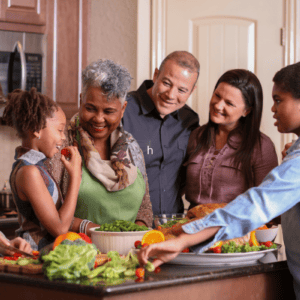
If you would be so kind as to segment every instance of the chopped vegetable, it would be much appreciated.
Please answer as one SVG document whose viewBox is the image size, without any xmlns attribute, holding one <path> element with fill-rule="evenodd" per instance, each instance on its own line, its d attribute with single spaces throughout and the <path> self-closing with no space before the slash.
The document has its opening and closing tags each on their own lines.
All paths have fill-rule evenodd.
<svg viewBox="0 0 300 300">
<path fill-rule="evenodd" d="M 159 273 L 161 270 L 161 268 L 160 267 L 156 267 L 154 271 L 155 273 Z"/>
<path fill-rule="evenodd" d="M 265 242 L 265 246 L 269 248 L 270 247 L 274 244 L 270 241 L 266 241 L 268 242 Z"/>
<path fill-rule="evenodd" d="M 39 261 L 37 259 L 33 258 L 24 258 L 20 256 L 18 257 L 13 256 L 13 257 L 6 256 L 4 257 L 5 263 L 14 264 L 16 264 L 22 266 L 24 266 L 30 264 L 39 264 Z"/>
<path fill-rule="evenodd" d="M 134 246 L 137 250 L 138 249 L 142 247 L 138 247 L 141 246 L 141 241 L 137 240 L 139 241 L 135 241 Z"/>
<path fill-rule="evenodd" d="M 132 222 L 123 220 L 117 220 L 112 223 L 106 223 L 102 224 L 100 228 L 94 229 L 97 231 L 107 231 L 118 232 L 137 231 L 145 231 L 149 230 L 149 228 L 145 226 L 140 226 Z"/>
<path fill-rule="evenodd" d="M 65 157 L 69 159 L 70 157 L 71 159 L 71 154 L 69 150 L 67 148 L 63 148 L 61 151 L 61 154 L 65 156 Z"/>
<path fill-rule="evenodd" d="M 144 278 L 145 274 L 145 272 L 144 268 L 137 268 L 135 273 L 138 278 Z"/>
<path fill-rule="evenodd" d="M 189 253 L 190 252 L 189 248 L 186 248 L 182 250 L 182 253 Z"/>
<path fill-rule="evenodd" d="M 216 247 L 214 247 L 213 250 L 214 253 L 221 253 L 222 252 L 222 248 L 218 246 Z"/>
<path fill-rule="evenodd" d="M 250 235 L 250 239 L 249 244 L 252 246 L 259 246 L 259 242 L 257 241 L 255 231 L 251 231 Z"/>
<path fill-rule="evenodd" d="M 153 266 L 153 262 L 152 264 L 149 260 L 145 266 L 146 270 L 149 272 L 153 272 L 155 269 L 154 264 Z"/>
<path fill-rule="evenodd" d="M 160 225 L 160 227 L 164 228 L 168 228 L 173 226 L 174 225 L 178 223 L 183 224 L 189 221 L 189 219 L 177 219 L 175 218 L 171 220 L 166 222 L 166 223 Z M 159 229 L 158 226 L 157 229 Z"/>
<path fill-rule="evenodd" d="M 234 243 L 236 242 L 231 241 L 231 242 L 224 244 L 221 248 L 221 253 L 238 253 L 243 252 L 260 251 L 270 249 L 277 249 L 277 245 L 275 244 L 271 245 L 270 247 L 266 247 L 265 245 L 254 246 L 250 246 L 249 243 L 244 244 L 246 245 L 240 245 L 238 246 Z"/>
</svg>

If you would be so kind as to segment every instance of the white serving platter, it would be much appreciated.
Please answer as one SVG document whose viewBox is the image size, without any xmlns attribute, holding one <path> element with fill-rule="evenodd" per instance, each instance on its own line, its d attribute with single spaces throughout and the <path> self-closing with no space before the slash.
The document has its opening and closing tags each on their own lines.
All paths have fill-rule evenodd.
<svg viewBox="0 0 300 300">
<path fill-rule="evenodd" d="M 168 264 L 188 265 L 199 266 L 224 266 L 228 265 L 229 266 L 248 265 L 257 263 L 261 260 L 267 255 L 271 253 L 273 254 L 281 248 L 281 244 L 276 244 L 278 249 L 270 249 L 259 251 L 248 252 L 240 253 L 202 253 L 198 254 L 192 253 L 184 253 L 180 254 L 174 259 L 168 262 Z"/>
</svg>

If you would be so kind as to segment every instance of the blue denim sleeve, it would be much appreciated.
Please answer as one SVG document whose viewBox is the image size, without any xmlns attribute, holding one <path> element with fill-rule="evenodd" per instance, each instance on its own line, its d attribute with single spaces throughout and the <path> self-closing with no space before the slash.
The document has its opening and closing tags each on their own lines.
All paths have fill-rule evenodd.
<svg viewBox="0 0 300 300">
<path fill-rule="evenodd" d="M 300 186 L 299 182 L 300 174 L 300 149 L 291 148 L 292 150 L 284 160 L 281 165 L 275 168 L 269 173 L 258 187 L 254 187 L 248 190 L 223 208 L 217 210 L 204 218 L 187 224 L 183 226 L 183 230 L 189 234 L 193 234 L 210 227 L 217 226 L 221 226 L 221 228 L 217 233 L 212 240 L 203 243 L 192 247 L 192 250 L 197 253 L 204 252 L 217 241 L 222 240 L 226 240 L 244 236 L 249 232 L 257 228 L 290 209 L 300 201 Z M 298 139 L 298 148 L 300 148 L 300 143 Z"/>
</svg>

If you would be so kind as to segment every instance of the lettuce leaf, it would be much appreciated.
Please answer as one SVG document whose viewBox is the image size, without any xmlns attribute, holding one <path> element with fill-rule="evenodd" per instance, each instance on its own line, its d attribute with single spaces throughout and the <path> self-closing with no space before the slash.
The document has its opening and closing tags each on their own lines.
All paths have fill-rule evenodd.
<svg viewBox="0 0 300 300">
<path fill-rule="evenodd" d="M 69 244 L 62 244 L 58 245 L 55 249 L 42 257 L 44 262 L 43 269 L 45 274 L 50 280 L 59 278 L 68 279 L 74 279 L 87 276 L 91 271 L 94 266 L 97 249 L 94 244 L 85 244 L 83 245 Z"/>
</svg>

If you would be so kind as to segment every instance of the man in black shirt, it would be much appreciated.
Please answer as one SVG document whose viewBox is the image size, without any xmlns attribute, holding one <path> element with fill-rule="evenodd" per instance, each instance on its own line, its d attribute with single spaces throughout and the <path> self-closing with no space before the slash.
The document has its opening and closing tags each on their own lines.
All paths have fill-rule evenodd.
<svg viewBox="0 0 300 300">
<path fill-rule="evenodd" d="M 196 87 L 196 83 L 199 75 L 200 66 L 198 61 L 191 53 L 184 51 L 177 51 L 168 55 L 162 63 L 159 69 L 156 69 L 152 80 L 145 80 L 138 90 L 128 94 L 127 101 L 127 106 L 123 118 L 124 129 L 133 135 L 138 142 L 144 154 L 145 159 L 150 191 L 150 197 L 154 214 L 182 213 L 184 209 L 181 192 L 185 179 L 185 175 L 182 169 L 182 165 L 185 160 L 186 150 L 190 133 L 194 129 L 199 126 L 199 120 L 198 116 L 191 108 L 186 105 L 187 100 Z"/>
</svg>

